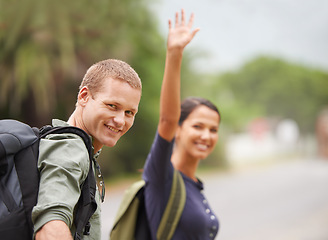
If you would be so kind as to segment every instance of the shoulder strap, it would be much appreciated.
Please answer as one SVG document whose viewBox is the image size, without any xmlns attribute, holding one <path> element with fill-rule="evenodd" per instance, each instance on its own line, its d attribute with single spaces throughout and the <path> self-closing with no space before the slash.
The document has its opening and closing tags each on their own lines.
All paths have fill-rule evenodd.
<svg viewBox="0 0 328 240">
<path fill-rule="evenodd" d="M 75 215 L 74 222 L 76 226 L 76 231 L 74 237 L 75 240 L 77 240 L 82 239 L 82 235 L 89 235 L 90 233 L 90 228 L 91 226 L 89 220 L 96 210 L 97 209 L 97 205 L 95 200 L 96 184 L 95 178 L 92 169 L 92 162 L 90 162 L 89 172 L 88 175 L 83 184 L 81 192 L 81 195 L 77 204 L 76 217 Z"/>
<path fill-rule="evenodd" d="M 186 198 L 186 194 L 185 185 L 182 177 L 178 170 L 174 169 L 173 180 L 170 194 L 168 202 L 161 220 L 156 236 L 158 240 L 167 240 L 171 239 L 175 231 L 177 225 L 180 219 L 185 204 Z"/>
<path fill-rule="evenodd" d="M 96 182 L 93 170 L 93 165 L 94 160 L 93 155 L 92 143 L 90 138 L 86 132 L 79 128 L 71 126 L 57 127 L 46 126 L 41 129 L 41 137 L 44 137 L 49 134 L 73 133 L 81 137 L 86 145 L 89 155 L 89 161 L 90 165 L 88 174 L 82 186 L 81 193 L 79 200 L 76 207 L 76 215 L 74 219 L 74 222 L 76 226 L 76 231 L 73 239 L 82 239 L 82 235 L 89 235 L 90 225 L 89 220 L 97 208 L 95 197 L 96 189 Z"/>
<path fill-rule="evenodd" d="M 0 140 L 0 177 L 6 173 L 7 172 L 8 164 L 6 160 L 5 162 L 5 157 L 6 153 L 5 148 Z"/>
</svg>

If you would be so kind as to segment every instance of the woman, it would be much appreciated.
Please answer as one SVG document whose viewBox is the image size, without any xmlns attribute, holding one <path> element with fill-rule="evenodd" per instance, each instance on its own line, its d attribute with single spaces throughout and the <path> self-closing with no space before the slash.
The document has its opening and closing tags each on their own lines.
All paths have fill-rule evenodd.
<svg viewBox="0 0 328 240">
<path fill-rule="evenodd" d="M 205 197 L 202 192 L 203 188 L 203 184 L 195 175 L 199 162 L 210 154 L 213 150 L 218 139 L 218 131 L 220 119 L 220 115 L 217 109 L 213 104 L 206 100 L 201 98 L 188 98 L 180 105 L 180 72 L 183 52 L 184 48 L 193 38 L 199 29 L 192 30 L 193 18 L 192 14 L 187 24 L 185 22 L 185 17 L 183 9 L 181 12 L 181 19 L 179 22 L 179 14 L 176 12 L 175 23 L 175 27 L 169 20 L 169 29 L 165 67 L 160 100 L 160 117 L 156 136 L 144 167 L 143 177 L 146 183 L 145 190 L 145 203 L 147 215 L 151 231 L 152 239 L 156 239 L 156 233 L 170 193 L 174 168 L 180 171 L 183 178 L 186 189 L 186 201 L 185 206 L 172 239 L 181 240 L 186 239 L 190 240 L 197 239 L 214 239 L 218 231 L 219 224 L 217 218 L 211 209 Z"/>
</svg>

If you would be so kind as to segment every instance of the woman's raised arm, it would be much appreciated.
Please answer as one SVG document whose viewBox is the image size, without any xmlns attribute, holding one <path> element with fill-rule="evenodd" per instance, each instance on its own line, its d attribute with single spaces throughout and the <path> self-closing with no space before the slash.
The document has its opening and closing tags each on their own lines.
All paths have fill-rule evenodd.
<svg viewBox="0 0 328 240">
<path fill-rule="evenodd" d="M 181 11 L 181 17 L 180 21 L 178 11 L 175 16 L 175 23 L 174 27 L 169 19 L 169 30 L 167 44 L 165 67 L 161 90 L 160 103 L 160 114 L 158 128 L 158 132 L 160 136 L 170 142 L 174 138 L 180 115 L 180 82 L 181 67 L 184 47 L 185 48 L 199 30 L 199 28 L 192 30 L 194 15 L 192 14 L 187 24 L 185 21 L 185 14 L 183 8 Z"/>
</svg>

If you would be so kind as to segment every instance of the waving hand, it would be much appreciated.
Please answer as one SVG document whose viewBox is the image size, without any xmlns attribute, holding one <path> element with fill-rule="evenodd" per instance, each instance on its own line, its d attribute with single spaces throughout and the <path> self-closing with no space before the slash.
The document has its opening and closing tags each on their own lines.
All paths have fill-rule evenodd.
<svg viewBox="0 0 328 240">
<path fill-rule="evenodd" d="M 194 14 L 191 14 L 191 16 L 187 24 L 186 25 L 185 18 L 185 14 L 183 8 L 181 11 L 181 19 L 179 22 L 179 16 L 178 12 L 176 13 L 175 18 L 175 23 L 174 27 L 170 19 L 169 22 L 169 32 L 168 36 L 167 45 L 168 50 L 175 48 L 182 48 L 182 49 L 192 40 L 195 35 L 199 30 L 199 28 L 192 30 L 192 27 L 194 19 Z"/>
<path fill-rule="evenodd" d="M 192 30 L 194 15 L 192 14 L 187 24 L 186 23 L 184 10 L 181 10 L 181 18 L 179 21 L 179 14 L 176 12 L 175 19 L 175 26 L 172 26 L 171 20 L 169 20 L 169 31 L 168 35 L 165 68 L 161 91 L 160 102 L 160 115 L 158 128 L 158 132 L 162 138 L 171 141 L 174 137 L 178 124 L 180 113 L 180 76 L 183 51 L 185 47 L 194 37 L 199 30 L 198 28 Z"/>
</svg>

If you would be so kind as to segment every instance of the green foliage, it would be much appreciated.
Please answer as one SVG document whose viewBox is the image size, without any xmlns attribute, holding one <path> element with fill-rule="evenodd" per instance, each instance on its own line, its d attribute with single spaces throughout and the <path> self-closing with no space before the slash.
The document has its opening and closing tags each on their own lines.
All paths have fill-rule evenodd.
<svg viewBox="0 0 328 240">
<path fill-rule="evenodd" d="M 259 57 L 248 63 L 236 73 L 227 73 L 217 78 L 216 89 L 220 89 L 218 99 L 223 110 L 226 122 L 236 130 L 243 128 L 249 119 L 260 116 L 264 116 L 280 118 L 291 118 L 297 121 L 303 133 L 313 131 L 314 127 L 314 123 L 318 112 L 328 103 L 328 97 L 327 93 L 328 85 L 328 74 L 321 71 L 290 63 L 278 59 L 266 57 Z"/>
<path fill-rule="evenodd" d="M 165 61 L 165 40 L 159 33 L 156 15 L 149 10 L 146 1 L 120 0 L 76 1 L 24 0 L 0 0 L 0 110 L 1 118 L 15 118 L 36 126 L 50 123 L 51 118 L 67 119 L 73 110 L 79 85 L 88 67 L 98 61 L 108 58 L 116 58 L 128 62 L 138 73 L 143 83 L 143 94 L 134 126 L 118 143 L 114 148 L 104 148 L 100 160 L 104 174 L 112 176 L 125 172 L 135 172 L 142 167 L 149 151 L 157 126 L 159 110 L 159 96 Z M 197 53 L 188 50 L 184 56 L 182 70 L 182 98 L 192 95 L 208 98 L 219 107 L 222 117 L 220 136 L 232 130 L 241 131 L 252 118 L 262 116 L 292 118 L 298 122 L 303 132 L 312 131 L 317 114 L 328 102 L 328 73 L 268 57 L 260 57 L 248 63 L 238 71 L 214 75 L 198 74 L 191 66 L 191 59 L 197 57 Z M 223 156 L 224 137 L 221 138 L 215 151 L 202 165 L 216 166 L 224 165 Z"/>
<path fill-rule="evenodd" d="M 163 67 L 158 65 L 159 61 L 159 56 L 163 56 L 164 42 L 157 30 L 157 24 L 152 15 L 146 7 L 144 1 L 123 0 L 73 1 L 27 0 L 23 1 L 13 0 L 0 0 L 0 69 L 1 73 L 0 92 L 0 106 L 2 115 L 22 119 L 34 125 L 39 125 L 49 122 L 50 115 L 65 118 L 72 110 L 79 84 L 87 68 L 95 62 L 108 58 L 118 58 L 127 62 L 137 70 L 146 85 L 148 79 L 161 79 L 160 72 L 154 72 Z M 148 65 L 141 63 L 140 59 L 147 59 Z M 27 106 L 35 111 L 23 111 Z M 149 81 L 152 87 L 154 81 Z M 67 102 L 73 102 L 68 107 Z M 34 113 L 38 114 L 35 118 Z"/>
<path fill-rule="evenodd" d="M 108 58 L 116 58 L 126 61 L 137 71 L 143 82 L 143 94 L 135 124 L 128 134 L 121 139 L 116 149 L 105 149 L 100 161 L 105 173 L 115 174 L 120 171 L 133 171 L 137 168 L 142 168 L 145 159 L 155 132 L 158 118 L 159 94 L 164 66 L 165 50 L 165 40 L 161 36 L 158 30 L 156 18 L 148 9 L 145 1 L 122 0 L 74 1 L 27 0 L 23 1 L 13 0 L 0 0 L 0 70 L 1 74 L 0 89 L 0 108 L 1 118 L 15 118 L 36 126 L 50 123 L 51 118 L 67 119 L 73 110 L 79 85 L 88 67 L 98 61 Z"/>
</svg>

